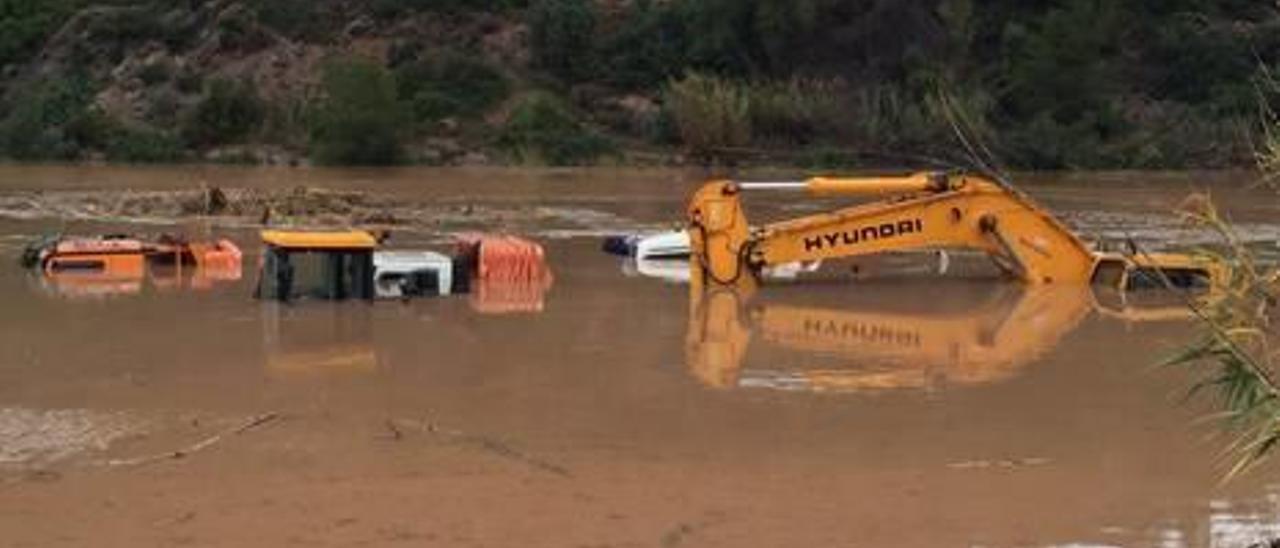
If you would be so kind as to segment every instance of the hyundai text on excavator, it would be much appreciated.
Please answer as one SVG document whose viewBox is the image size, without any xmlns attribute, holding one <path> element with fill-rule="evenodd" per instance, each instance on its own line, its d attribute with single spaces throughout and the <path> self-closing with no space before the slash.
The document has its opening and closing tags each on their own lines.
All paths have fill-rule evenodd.
<svg viewBox="0 0 1280 548">
<path fill-rule="evenodd" d="M 1025 194 L 995 178 L 968 173 L 924 172 L 905 175 L 846 178 L 815 178 L 800 182 L 763 183 L 709 182 L 695 192 L 687 211 L 694 292 L 706 287 L 756 288 L 765 268 L 791 263 L 802 263 L 888 252 L 930 249 L 964 249 L 983 252 L 1012 277 L 1030 285 L 1059 284 L 1096 284 L 1124 290 L 1145 285 L 1171 285 L 1187 288 L 1219 286 L 1228 274 L 1225 266 L 1206 257 L 1171 253 L 1113 253 L 1094 250 Z M 748 223 L 741 200 L 744 192 L 798 191 L 815 196 L 875 196 L 880 200 L 792 220 L 752 228 Z"/>
</svg>

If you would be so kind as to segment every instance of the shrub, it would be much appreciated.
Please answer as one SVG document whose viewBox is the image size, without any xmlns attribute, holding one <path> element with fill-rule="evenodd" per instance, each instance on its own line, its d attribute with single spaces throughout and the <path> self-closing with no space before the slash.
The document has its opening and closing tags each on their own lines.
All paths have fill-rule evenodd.
<svg viewBox="0 0 1280 548">
<path fill-rule="evenodd" d="M 898 86 L 882 85 L 860 89 L 854 94 L 852 111 L 854 120 L 852 129 L 857 140 L 864 143 L 878 143 L 887 148 L 894 148 L 931 141 L 938 138 L 945 129 L 945 119 L 933 118 L 922 100 Z"/>
<path fill-rule="evenodd" d="M 435 90 L 422 90 L 413 95 L 409 101 L 409 107 L 412 112 L 414 121 L 420 124 L 426 124 L 440 121 L 449 117 L 458 115 L 466 110 L 463 104 L 454 97 Z"/>
<path fill-rule="evenodd" d="M 1255 160 L 1267 183 L 1279 187 L 1280 175 L 1280 114 L 1273 105 L 1280 100 L 1280 83 L 1270 71 L 1264 71 L 1257 79 L 1257 87 L 1261 96 L 1258 109 L 1259 142 L 1254 152 Z"/>
<path fill-rule="evenodd" d="M 201 92 L 204 86 L 204 78 L 198 71 L 191 67 L 185 67 L 178 72 L 174 82 L 175 88 L 180 92 L 186 94 L 192 94 Z"/>
<path fill-rule="evenodd" d="M 144 66 L 138 73 L 138 78 L 148 87 L 163 83 L 169 81 L 172 75 L 172 70 L 168 63 L 161 61 L 157 61 Z"/>
<path fill-rule="evenodd" d="M 812 79 L 794 78 L 786 81 L 764 81 L 747 86 L 752 133 L 786 144 L 807 144 L 821 137 L 833 135 L 839 128 L 843 110 L 841 85 L 833 81 Z"/>
<path fill-rule="evenodd" d="M 267 105 L 260 134 L 262 141 L 282 146 L 292 150 L 304 150 L 308 147 L 310 117 L 312 108 L 308 101 L 299 96 L 288 95 L 279 97 L 274 101 Z"/>
<path fill-rule="evenodd" d="M 42 82 L 18 94 L 14 107 L 0 124 L 0 151 L 12 158 L 22 160 L 66 160 L 76 158 L 87 144 L 78 140 L 76 133 L 68 133 L 68 128 L 77 125 L 89 112 L 88 106 L 95 90 L 84 77 L 72 77 L 64 79 Z"/>
<path fill-rule="evenodd" d="M 150 130 L 118 127 L 111 134 L 105 151 L 108 161 L 130 163 L 161 163 L 177 161 L 182 158 L 183 149 L 180 141 L 167 133 Z"/>
<path fill-rule="evenodd" d="M 195 147 L 217 146 L 237 142 L 247 137 L 263 123 L 265 108 L 251 85 L 223 80 L 216 80 L 211 83 L 206 94 L 188 117 L 184 120 L 181 132 L 184 141 Z"/>
<path fill-rule="evenodd" d="M 254 0 L 250 5 L 259 23 L 264 26 L 273 29 L 283 35 L 294 39 L 305 38 L 321 38 L 325 33 L 326 26 L 318 8 L 319 1 L 311 0 Z"/>
<path fill-rule="evenodd" d="M 1041 112 L 1048 112 L 1060 123 L 1068 123 L 1100 108 L 1109 94 L 1114 92 L 1118 77 L 1111 49 L 1116 48 L 1121 9 L 1117 3 L 1095 0 L 1073 0 L 1062 7 L 1049 10 L 1038 22 L 1038 28 L 1011 42 L 1006 49 L 1008 86 L 1005 98 L 1016 114 L 1029 117 Z"/>
<path fill-rule="evenodd" d="M 583 127 L 563 103 L 552 96 L 542 93 L 535 93 L 524 99 L 514 110 L 502 133 L 500 144 L 507 149 L 520 161 L 530 163 L 543 163 L 556 166 L 590 164 L 595 163 L 600 156 L 614 152 L 614 145 L 605 138 Z"/>
<path fill-rule="evenodd" d="M 495 11 L 525 7 L 528 3 L 527 0 L 371 0 L 371 10 L 374 15 L 383 18 L 392 18 L 415 12 L 438 11 L 462 11 L 466 10 L 487 11 Z"/>
<path fill-rule="evenodd" d="M 217 23 L 219 34 L 220 45 L 223 50 L 246 52 L 256 51 L 270 45 L 271 38 L 258 23 L 256 14 L 246 9 L 224 11 Z"/>
<path fill-rule="evenodd" d="M 687 30 L 677 8 L 668 3 L 661 3 L 650 0 L 637 0 L 629 5 L 624 15 L 609 32 L 602 36 L 598 63 L 609 68 L 601 72 L 600 77 L 611 85 L 627 89 L 644 89 L 684 73 L 688 64 L 687 53 Z"/>
<path fill-rule="evenodd" d="M 157 10 L 148 5 L 117 6 L 101 12 L 90 22 L 88 30 L 90 40 L 100 44 L 109 44 L 118 47 L 128 43 L 142 42 L 151 39 L 164 38 L 165 30 L 159 19 Z"/>
<path fill-rule="evenodd" d="M 446 51 L 415 62 L 404 64 L 396 69 L 396 81 L 399 99 L 412 105 L 415 120 L 419 122 L 435 122 L 450 116 L 474 116 L 484 113 L 505 99 L 510 94 L 510 82 L 502 73 L 487 63 L 450 51 Z"/>
<path fill-rule="evenodd" d="M 969 138 L 985 143 L 993 143 L 996 133 L 990 121 L 995 101 L 981 89 L 946 89 L 927 92 L 914 92 L 897 85 L 877 85 L 859 89 L 851 93 L 847 105 L 847 112 L 842 118 L 840 132 L 842 136 L 876 153 L 885 154 L 933 155 L 954 156 L 956 152 L 965 150 L 957 140 L 951 122 L 958 123 Z"/>
<path fill-rule="evenodd" d="M 160 89 L 150 95 L 150 103 L 147 107 L 146 113 L 144 118 L 146 122 L 157 127 L 173 128 L 180 126 L 180 119 L 184 107 L 178 94 L 168 89 Z"/>
<path fill-rule="evenodd" d="M 565 81 L 573 82 L 586 79 L 591 75 L 594 62 L 594 47 L 597 20 L 593 0 L 545 0 L 535 4 L 528 16 L 530 31 L 530 43 L 534 65 Z"/>
<path fill-rule="evenodd" d="M 749 97 L 739 84 L 712 76 L 690 73 L 680 80 L 669 81 L 664 91 L 664 108 L 668 111 L 678 130 L 682 143 L 693 154 L 706 158 L 713 156 L 716 149 L 743 146 L 750 142 L 752 134 Z"/>
<path fill-rule="evenodd" d="M 76 0 L 0 0 L 0 67 L 20 60 L 38 46 L 48 35 L 54 31 L 73 13 L 77 3 Z"/>
<path fill-rule="evenodd" d="M 402 158 L 402 129 L 403 109 L 397 99 L 394 79 L 391 74 L 378 64 L 365 60 L 349 58 L 329 62 L 324 68 L 322 81 L 323 95 L 315 106 L 310 133 L 313 157 L 318 161 L 327 164 L 348 164 L 373 165 L 398 163 Z"/>
</svg>

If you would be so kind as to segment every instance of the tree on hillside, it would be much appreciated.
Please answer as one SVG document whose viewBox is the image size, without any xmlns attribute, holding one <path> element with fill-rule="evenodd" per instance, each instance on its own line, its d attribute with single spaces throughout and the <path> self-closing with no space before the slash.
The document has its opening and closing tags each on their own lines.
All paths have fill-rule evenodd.
<svg viewBox="0 0 1280 548">
<path fill-rule="evenodd" d="M 530 43 L 535 65 L 566 81 L 578 81 L 589 77 L 593 69 L 596 16 L 593 0 L 547 0 L 536 3 L 528 15 L 531 32 Z"/>
<path fill-rule="evenodd" d="M 315 108 L 311 130 L 312 155 L 318 162 L 328 164 L 382 165 L 396 163 L 402 160 L 403 152 L 401 143 L 404 115 L 403 110 L 397 99 L 395 82 L 390 73 L 380 65 L 368 60 L 349 58 L 329 62 L 323 69 L 323 94 Z"/>
</svg>

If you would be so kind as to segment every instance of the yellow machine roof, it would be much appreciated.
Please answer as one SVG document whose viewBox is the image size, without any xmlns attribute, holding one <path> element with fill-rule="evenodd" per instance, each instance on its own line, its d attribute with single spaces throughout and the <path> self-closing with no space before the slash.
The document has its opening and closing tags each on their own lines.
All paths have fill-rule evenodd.
<svg viewBox="0 0 1280 548">
<path fill-rule="evenodd" d="M 378 243 L 371 233 L 360 231 L 321 232 L 266 230 L 261 232 L 262 241 L 268 245 L 281 248 L 297 249 L 374 249 Z"/>
</svg>

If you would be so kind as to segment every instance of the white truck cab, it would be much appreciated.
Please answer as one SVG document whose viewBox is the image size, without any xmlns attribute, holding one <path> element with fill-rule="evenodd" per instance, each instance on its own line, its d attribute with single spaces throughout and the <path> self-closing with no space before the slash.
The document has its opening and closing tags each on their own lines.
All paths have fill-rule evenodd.
<svg viewBox="0 0 1280 548">
<path fill-rule="evenodd" d="M 373 254 L 375 297 L 379 299 L 389 299 L 430 296 L 446 296 L 452 294 L 453 280 L 453 259 L 443 254 L 429 251 L 378 251 Z"/>
</svg>

